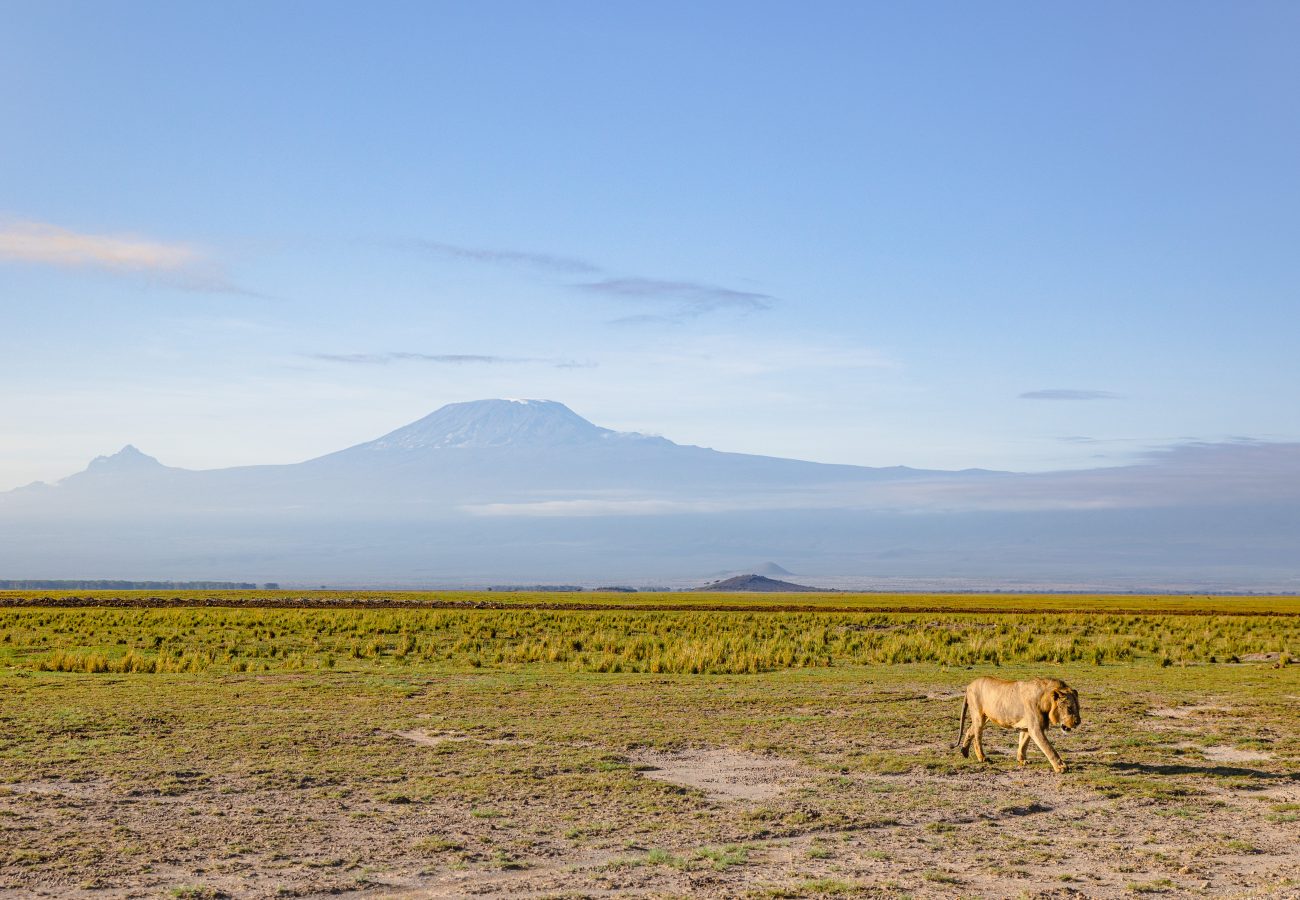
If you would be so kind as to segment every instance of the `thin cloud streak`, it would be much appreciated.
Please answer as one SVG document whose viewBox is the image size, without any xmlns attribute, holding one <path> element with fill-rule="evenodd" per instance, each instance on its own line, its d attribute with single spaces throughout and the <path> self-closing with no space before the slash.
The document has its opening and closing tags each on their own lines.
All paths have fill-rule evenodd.
<svg viewBox="0 0 1300 900">
<path fill-rule="evenodd" d="M 308 358 L 326 362 L 350 365 L 389 365 L 394 363 L 410 361 L 452 365 L 543 364 L 558 368 L 595 368 L 595 363 L 570 360 L 527 357 L 512 357 L 482 354 L 433 354 L 413 352 L 382 352 L 376 353 L 332 354 L 328 353 L 308 354 Z"/>
<path fill-rule="evenodd" d="M 633 315 L 612 320 L 607 324 L 632 325 L 679 324 L 714 312 L 727 311 L 746 313 L 770 310 L 777 300 L 774 296 L 758 292 L 744 291 L 699 281 L 632 276 L 607 278 L 570 284 L 569 288 L 585 293 L 625 301 L 640 301 L 671 305 L 671 309 L 655 314 Z M 446 259 L 474 262 L 511 268 L 524 267 L 555 273 L 596 275 L 608 272 L 605 267 L 581 258 L 516 250 L 472 247 L 422 239 L 403 241 L 400 246 L 411 248 Z"/>
<path fill-rule="evenodd" d="M 175 271 L 187 269 L 202 262 L 204 257 L 192 247 L 184 244 L 170 244 L 129 236 L 83 234 L 50 224 L 26 221 L 19 221 L 0 225 L 0 259 L 16 262 L 64 267 L 88 267 L 115 270 L 148 271 Z"/>
<path fill-rule="evenodd" d="M 1018 399 L 1037 400 L 1068 401 L 1078 401 L 1112 399 L 1121 399 L 1121 395 L 1107 391 L 1093 390 L 1058 389 L 1046 389 L 1022 393 L 1018 395 Z"/>
<path fill-rule="evenodd" d="M 161 242 L 132 235 L 106 235 L 82 233 L 47 223 L 28 221 L 0 222 L 0 261 L 67 269 L 94 269 L 121 275 L 139 276 L 170 288 L 201 293 L 229 293 L 255 297 L 266 296 L 232 283 L 220 266 L 205 253 L 190 244 Z"/>
<path fill-rule="evenodd" d="M 585 260 L 558 255 L 523 251 L 468 247 L 427 240 L 413 240 L 411 245 L 421 250 L 446 258 L 509 266 L 525 266 L 549 271 L 573 274 L 589 273 L 593 274 L 603 271 L 600 267 Z"/>
<path fill-rule="evenodd" d="M 668 315 L 640 314 L 608 320 L 606 324 L 618 326 L 627 326 L 631 327 L 651 325 L 680 325 L 685 321 L 685 317 L 679 317 Z"/>
<path fill-rule="evenodd" d="M 770 309 L 775 298 L 766 294 L 736 290 L 700 282 L 635 277 L 608 279 L 574 285 L 581 290 L 616 298 L 640 300 L 667 300 L 684 304 L 683 311 L 701 314 L 722 309 L 733 309 L 745 311 L 761 311 Z"/>
</svg>

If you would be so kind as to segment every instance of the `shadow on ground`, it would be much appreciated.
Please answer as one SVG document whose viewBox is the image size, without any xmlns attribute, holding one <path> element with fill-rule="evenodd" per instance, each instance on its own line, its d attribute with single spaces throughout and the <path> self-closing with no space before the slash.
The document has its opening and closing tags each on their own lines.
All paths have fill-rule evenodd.
<svg viewBox="0 0 1300 900">
<path fill-rule="evenodd" d="M 1269 772 L 1261 770 L 1228 766 L 1202 766 L 1179 764 L 1151 764 L 1131 762 L 1109 762 L 1099 764 L 1103 767 L 1122 772 L 1135 772 L 1154 775 L 1197 775 L 1221 777 L 1240 777 L 1264 780 L 1285 780 L 1300 781 L 1300 772 Z"/>
</svg>

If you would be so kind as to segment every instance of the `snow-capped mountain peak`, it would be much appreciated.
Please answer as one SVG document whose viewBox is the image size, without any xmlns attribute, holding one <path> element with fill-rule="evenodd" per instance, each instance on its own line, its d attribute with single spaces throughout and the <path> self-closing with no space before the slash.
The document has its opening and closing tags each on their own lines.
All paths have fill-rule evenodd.
<svg viewBox="0 0 1300 900">
<path fill-rule="evenodd" d="M 643 437 L 639 435 L 627 435 L 597 426 L 557 401 L 533 399 L 488 399 L 446 405 L 425 417 L 354 449 L 381 450 L 406 450 L 463 448 L 564 446 L 604 441 L 611 438 Z"/>
</svg>

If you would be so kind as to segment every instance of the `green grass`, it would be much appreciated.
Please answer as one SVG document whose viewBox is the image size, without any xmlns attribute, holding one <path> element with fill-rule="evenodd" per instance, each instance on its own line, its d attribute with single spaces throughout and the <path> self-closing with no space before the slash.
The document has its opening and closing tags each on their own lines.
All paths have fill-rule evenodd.
<svg viewBox="0 0 1300 900">
<path fill-rule="evenodd" d="M 963 883 L 962 879 L 947 873 L 936 870 L 928 870 L 923 873 L 924 880 L 934 883 L 951 885 L 955 885 Z"/>
<path fill-rule="evenodd" d="M 678 674 L 741 674 L 795 668 L 926 663 L 954 666 L 1002 666 L 1032 663 L 1104 665 L 1150 663 L 1166 667 L 1199 664 L 1300 647 L 1300 617 L 1006 613 L 993 618 L 969 613 L 909 613 L 483 610 L 228 609 L 0 608 L 0 662 L 45 671 L 99 674 L 226 673 L 415 668 L 495 669 L 539 665 L 572 672 Z"/>
<path fill-rule="evenodd" d="M 1279 823 L 1287 823 L 1300 822 L 1300 803 L 1282 803 L 1278 804 L 1273 804 L 1268 819 L 1271 821 Z"/>
<path fill-rule="evenodd" d="M 734 866 L 744 865 L 748 860 L 749 851 L 748 847 L 731 845 L 726 847 L 718 848 L 701 848 L 694 853 L 694 859 L 705 861 L 713 870 L 723 871 Z"/>
<path fill-rule="evenodd" d="M 785 895 L 786 896 L 847 895 L 861 892 L 865 890 L 864 886 L 839 879 L 830 878 L 804 880 L 797 885 L 797 893 Z"/>
<path fill-rule="evenodd" d="M 1146 869 L 1115 874 L 1112 830 L 1130 816 L 1138 835 L 1186 835 L 1185 866 L 1211 852 L 1217 862 L 1278 850 L 1268 830 L 1290 825 L 1297 809 L 1259 792 L 1294 780 L 1300 748 L 1294 720 L 1300 668 L 1221 662 L 1236 654 L 1280 652 L 1299 646 L 1300 619 L 1287 617 L 1045 612 L 803 612 L 499 609 L 35 608 L 0 608 L 0 890 L 21 894 L 41 885 L 87 882 L 157 897 L 196 884 L 261 895 L 297 870 L 318 891 L 382 884 L 387 872 L 545 872 L 559 860 L 590 858 L 599 876 L 577 889 L 683 893 L 693 878 L 719 879 L 719 894 L 793 897 L 879 893 L 888 879 L 927 895 L 951 885 L 929 847 L 957 854 L 979 837 L 980 855 L 1010 874 L 1029 867 L 1043 848 L 1023 838 L 1049 826 L 1066 829 L 1065 852 L 1080 854 L 1117 889 Z M 1026 770 L 1014 766 L 1014 733 L 986 731 L 991 763 L 984 768 L 954 753 L 960 690 L 974 675 L 1063 676 L 1082 691 L 1084 728 L 1052 739 L 1072 768 L 1058 779 L 1033 749 Z M 636 750 L 703 746 L 769 754 L 803 767 L 800 785 L 760 803 L 725 803 L 636 772 Z M 1245 733 L 1273 756 L 1266 761 L 1224 766 L 1171 747 L 1238 743 Z M 1206 835 L 1206 822 L 1241 821 L 1251 844 Z M 795 871 L 767 869 L 773 840 L 798 853 Z M 1152 716 L 1156 707 L 1204 707 L 1192 718 Z M 450 738 L 430 747 L 401 736 L 422 733 Z M 1172 890 L 1157 881 L 1129 889 Z"/>
</svg>

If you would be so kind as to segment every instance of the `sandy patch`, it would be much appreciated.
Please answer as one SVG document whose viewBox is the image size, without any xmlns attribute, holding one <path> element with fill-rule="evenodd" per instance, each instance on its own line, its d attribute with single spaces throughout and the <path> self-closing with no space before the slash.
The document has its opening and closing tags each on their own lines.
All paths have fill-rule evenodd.
<svg viewBox="0 0 1300 900">
<path fill-rule="evenodd" d="M 101 795 L 109 787 L 105 781 L 94 781 L 76 782 L 64 780 L 46 780 L 0 784 L 0 796 L 6 793 L 17 794 L 29 794 L 47 796 L 62 796 L 76 798 L 87 798 Z"/>
<path fill-rule="evenodd" d="M 769 799 L 796 785 L 807 776 L 803 766 L 790 760 L 727 749 L 689 750 L 671 753 L 642 749 L 628 754 L 629 761 L 645 768 L 640 772 L 646 778 L 701 790 L 713 799 L 755 801 Z"/>
<path fill-rule="evenodd" d="M 945 691 L 931 691 L 923 695 L 925 699 L 929 700 L 950 701 L 954 701 L 963 699 L 965 695 L 965 690 L 949 690 Z"/>
<path fill-rule="evenodd" d="M 1202 755 L 1209 760 L 1219 762 L 1253 762 L 1269 760 L 1273 758 L 1273 754 L 1264 751 L 1244 750 L 1224 745 L 1216 745 L 1201 748 Z"/>
<path fill-rule="evenodd" d="M 437 746 L 450 741 L 465 740 L 464 736 L 457 736 L 449 734 L 431 734 L 427 732 L 418 730 L 393 732 L 395 736 L 414 743 L 426 746 Z"/>
<path fill-rule="evenodd" d="M 489 745 L 502 745 L 529 744 L 533 742 L 501 738 L 480 738 L 456 732 L 429 732 L 421 730 L 410 730 L 406 731 L 393 732 L 394 736 L 425 746 L 438 746 L 445 743 L 456 742 L 471 742 Z"/>
<path fill-rule="evenodd" d="M 1286 802 L 1291 803 L 1300 802 L 1300 783 L 1293 782 L 1263 789 L 1254 793 L 1252 797 L 1275 802 Z"/>
<path fill-rule="evenodd" d="M 1159 718 L 1182 719 L 1187 719 L 1210 713 L 1224 713 L 1231 712 L 1231 708 L 1215 705 L 1193 705 L 1177 707 L 1156 707 L 1148 710 L 1148 715 Z"/>
</svg>

